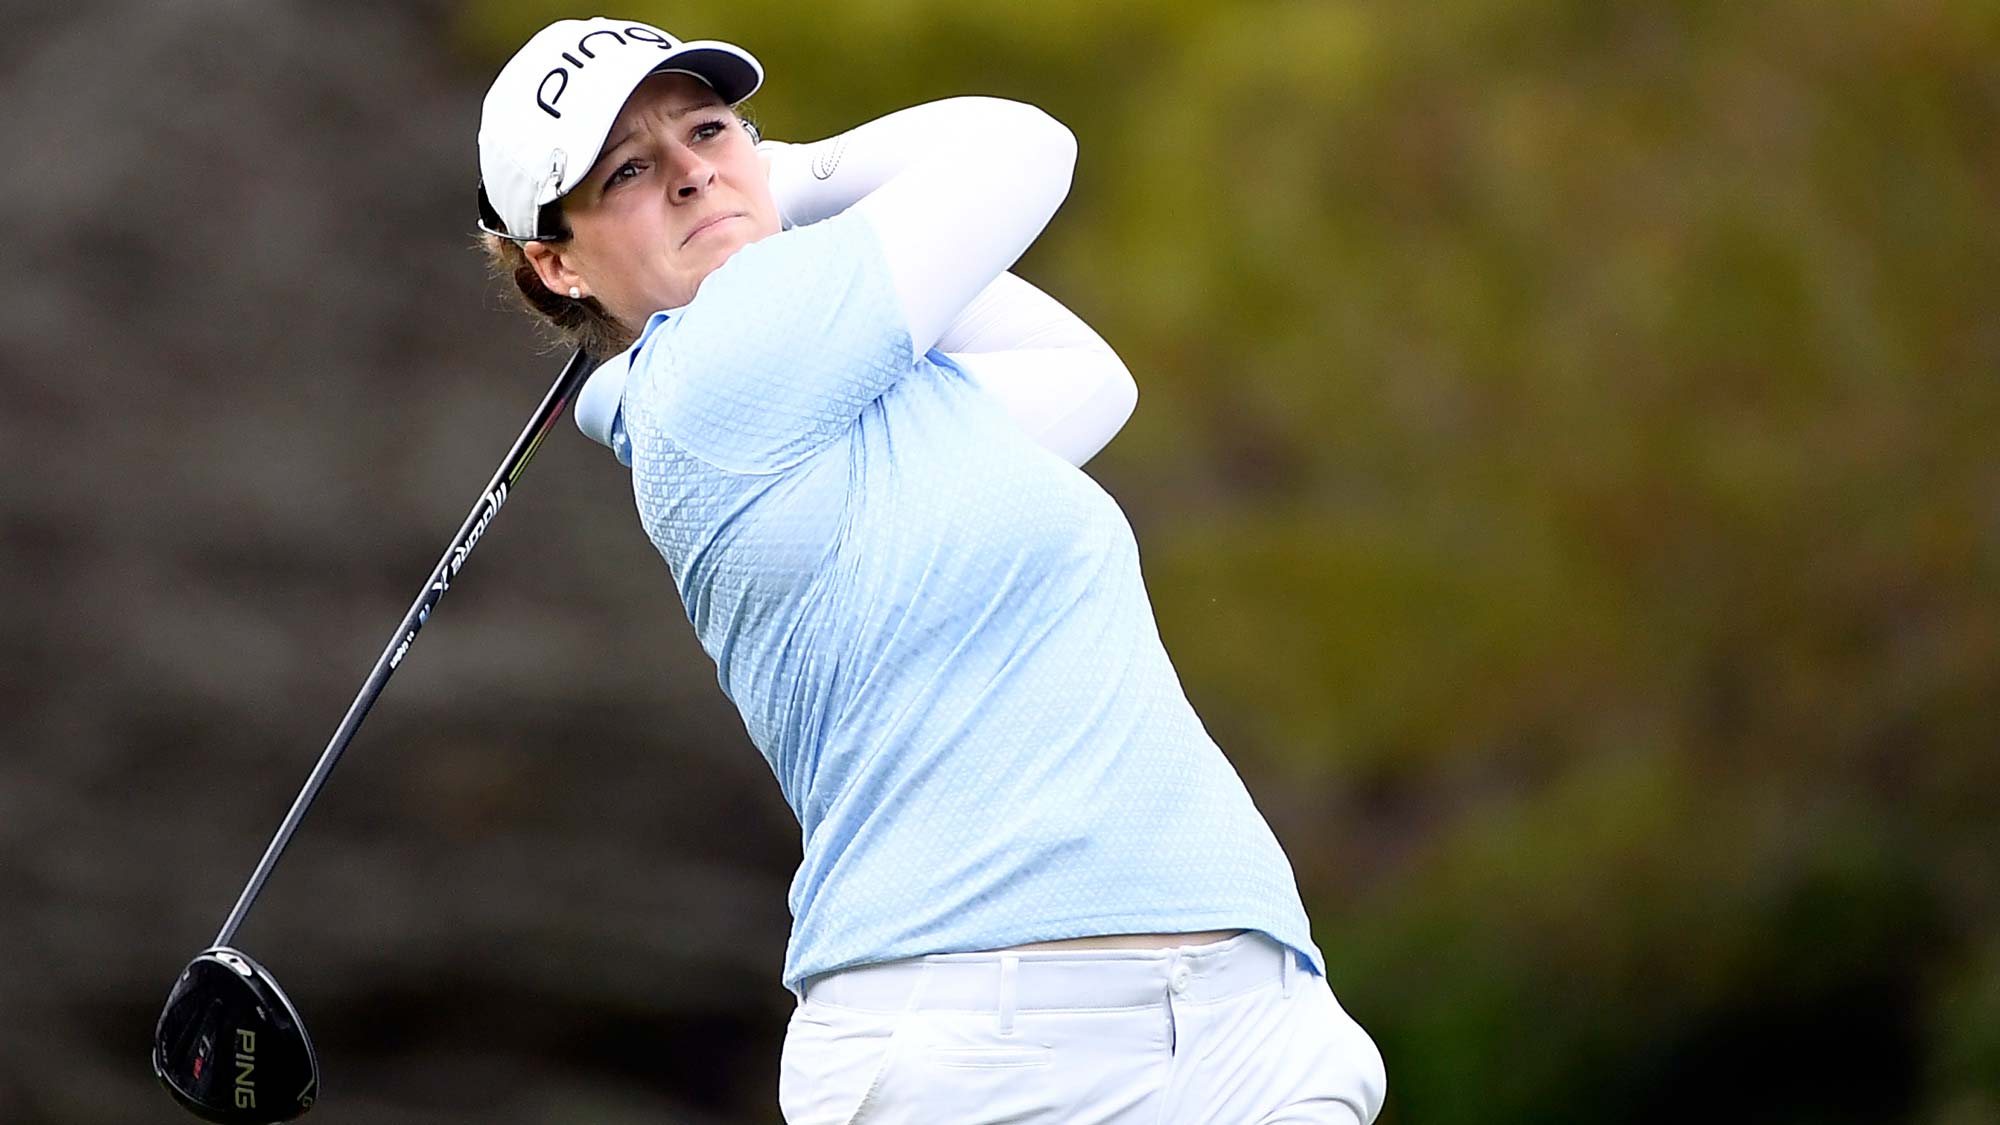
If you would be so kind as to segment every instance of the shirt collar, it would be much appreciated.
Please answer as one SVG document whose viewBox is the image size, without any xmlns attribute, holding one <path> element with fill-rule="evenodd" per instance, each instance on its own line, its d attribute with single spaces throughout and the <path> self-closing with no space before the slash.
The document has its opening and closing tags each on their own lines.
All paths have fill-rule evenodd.
<svg viewBox="0 0 2000 1125">
<path fill-rule="evenodd" d="M 654 330 L 671 319 L 678 309 L 655 312 L 632 347 L 598 367 L 588 377 L 576 400 L 573 414 L 579 429 L 587 436 L 611 449 L 628 463 L 622 423 L 622 402 L 634 356 Z"/>
</svg>

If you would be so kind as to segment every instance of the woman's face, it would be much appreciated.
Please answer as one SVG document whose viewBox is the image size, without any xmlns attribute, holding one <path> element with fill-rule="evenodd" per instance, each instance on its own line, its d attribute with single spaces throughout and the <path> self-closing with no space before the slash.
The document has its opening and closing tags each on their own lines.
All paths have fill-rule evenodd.
<svg viewBox="0 0 2000 1125">
<path fill-rule="evenodd" d="M 562 199 L 572 237 L 562 242 L 528 242 L 524 249 L 546 286 L 561 295 L 576 287 L 584 297 L 596 297 L 614 317 L 636 332 L 654 311 L 687 305 L 706 276 L 742 247 L 781 229 L 764 165 L 747 130 L 709 86 L 687 74 L 662 73 L 648 77 L 632 93 L 609 132 L 604 149 L 586 177 Z"/>
</svg>

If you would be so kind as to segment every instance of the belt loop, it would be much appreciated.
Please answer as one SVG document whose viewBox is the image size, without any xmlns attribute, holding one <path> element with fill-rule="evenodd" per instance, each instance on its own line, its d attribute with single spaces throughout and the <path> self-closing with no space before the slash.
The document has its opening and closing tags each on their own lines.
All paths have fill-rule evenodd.
<svg viewBox="0 0 2000 1125">
<path fill-rule="evenodd" d="M 1281 970 L 1282 994 L 1284 998 L 1290 999 L 1293 993 L 1297 971 L 1297 965 L 1298 955 L 1290 947 L 1281 945 L 1282 966 Z"/>
<path fill-rule="evenodd" d="M 1012 1034 L 1016 1004 L 1017 980 L 1020 959 L 1017 954 L 1003 953 L 1000 958 L 999 994 L 998 998 L 999 1032 L 1003 1036 Z"/>
<path fill-rule="evenodd" d="M 913 987 L 905 1000 L 903 1009 L 904 1013 L 916 1012 L 922 1008 L 934 966 L 928 957 L 915 962 L 917 974 Z"/>
</svg>

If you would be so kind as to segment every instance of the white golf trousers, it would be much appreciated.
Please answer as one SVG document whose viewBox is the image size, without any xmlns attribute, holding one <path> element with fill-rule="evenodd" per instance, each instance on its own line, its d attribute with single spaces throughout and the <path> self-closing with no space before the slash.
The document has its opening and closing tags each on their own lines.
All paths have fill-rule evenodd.
<svg viewBox="0 0 2000 1125">
<path fill-rule="evenodd" d="M 1368 1034 L 1342 1010 L 1324 980 L 1299 966 L 1295 954 L 1258 933 L 1207 945 L 1151 950 L 1045 950 L 936 955 L 833 973 L 809 982 L 789 1026 L 782 1056 L 779 1099 L 787 1125 L 1301 1125 L 1367 1125 L 1378 1115 L 1386 1089 L 1382 1059 Z"/>
</svg>

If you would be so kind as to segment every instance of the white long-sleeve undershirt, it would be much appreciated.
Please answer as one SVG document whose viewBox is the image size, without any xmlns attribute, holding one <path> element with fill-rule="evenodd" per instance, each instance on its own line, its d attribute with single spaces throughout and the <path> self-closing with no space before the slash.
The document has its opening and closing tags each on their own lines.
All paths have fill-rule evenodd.
<svg viewBox="0 0 2000 1125">
<path fill-rule="evenodd" d="M 773 193 L 786 225 L 813 223 L 854 206 L 877 230 L 919 354 L 934 346 L 956 362 L 1042 445 L 1076 465 L 1083 465 L 1117 433 L 1136 406 L 1137 385 L 1115 353 L 1086 323 L 1033 285 L 1005 271 L 1041 230 L 1067 190 L 1076 146 L 1067 129 L 1032 107 L 991 98 L 955 98 L 904 109 L 823 141 L 796 145 L 765 141 Z"/>
<path fill-rule="evenodd" d="M 1008 412 L 1038 444 L 1080 467 L 1103 448 L 1128 420 L 1137 402 L 1137 385 L 1117 355 L 1086 323 L 1052 297 L 1011 273 L 1002 273 L 965 307 L 937 345 Z"/>
</svg>

